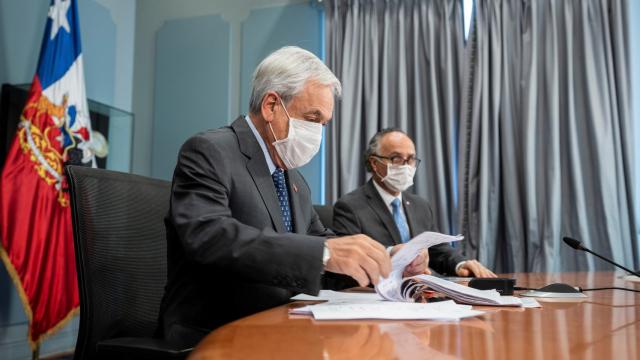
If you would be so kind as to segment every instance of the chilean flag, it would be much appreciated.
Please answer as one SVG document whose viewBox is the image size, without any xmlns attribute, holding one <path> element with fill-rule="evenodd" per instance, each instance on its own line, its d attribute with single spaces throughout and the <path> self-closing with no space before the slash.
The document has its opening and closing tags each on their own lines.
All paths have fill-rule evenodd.
<svg viewBox="0 0 640 360">
<path fill-rule="evenodd" d="M 29 320 L 29 343 L 35 348 L 43 338 L 63 326 L 79 310 L 79 298 L 76 273 L 70 208 L 63 168 L 69 163 L 91 165 L 95 163 L 89 115 L 85 90 L 77 5 L 76 0 L 51 0 L 38 65 L 16 135 L 8 154 L 0 181 L 0 216 L 1 256 L 17 288 Z"/>
</svg>

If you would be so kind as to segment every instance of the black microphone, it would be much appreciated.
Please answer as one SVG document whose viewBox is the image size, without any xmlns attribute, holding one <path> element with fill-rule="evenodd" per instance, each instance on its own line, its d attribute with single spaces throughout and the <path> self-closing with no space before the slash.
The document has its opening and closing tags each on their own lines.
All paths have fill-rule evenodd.
<svg viewBox="0 0 640 360">
<path fill-rule="evenodd" d="M 580 241 L 569 237 L 564 237 L 563 240 L 566 244 L 573 248 L 577 250 L 582 250 L 587 252 L 613 265 L 622 269 L 636 276 L 640 277 L 640 273 L 633 271 L 602 256 L 594 252 L 589 249 L 584 247 Z"/>
</svg>

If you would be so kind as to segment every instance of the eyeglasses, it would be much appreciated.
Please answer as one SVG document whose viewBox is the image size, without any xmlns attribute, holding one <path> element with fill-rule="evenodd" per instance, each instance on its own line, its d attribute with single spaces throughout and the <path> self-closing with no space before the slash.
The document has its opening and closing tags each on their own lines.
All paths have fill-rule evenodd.
<svg viewBox="0 0 640 360">
<path fill-rule="evenodd" d="M 407 164 L 409 165 L 417 168 L 421 161 L 421 159 L 412 156 L 406 159 L 401 156 L 397 156 L 387 157 L 373 154 L 372 156 L 390 161 L 392 165 L 403 165 Z"/>
</svg>

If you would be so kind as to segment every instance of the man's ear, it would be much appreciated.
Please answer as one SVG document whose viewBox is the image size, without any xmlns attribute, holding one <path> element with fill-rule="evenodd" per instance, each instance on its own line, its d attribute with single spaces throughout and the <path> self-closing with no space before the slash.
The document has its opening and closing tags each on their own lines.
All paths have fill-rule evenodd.
<svg viewBox="0 0 640 360">
<path fill-rule="evenodd" d="M 278 95 L 274 92 L 267 92 L 265 96 L 263 97 L 261 105 L 261 112 L 263 117 L 267 123 L 273 122 L 275 115 L 275 108 L 277 104 L 278 100 Z"/>
<path fill-rule="evenodd" d="M 375 175 L 379 175 L 376 166 L 376 162 L 374 157 L 372 156 L 371 155 L 368 159 L 369 164 L 372 170 L 372 174 Z"/>
</svg>

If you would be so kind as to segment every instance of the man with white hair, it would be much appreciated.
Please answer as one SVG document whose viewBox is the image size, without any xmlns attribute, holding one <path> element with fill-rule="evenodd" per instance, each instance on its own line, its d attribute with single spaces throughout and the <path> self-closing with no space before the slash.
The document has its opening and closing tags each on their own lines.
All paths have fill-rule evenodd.
<svg viewBox="0 0 640 360">
<path fill-rule="evenodd" d="M 324 277 L 336 273 L 350 276 L 362 286 L 378 282 L 380 276 L 387 276 L 390 270 L 390 259 L 383 246 L 364 235 L 337 237 L 321 223 L 312 206 L 309 187 L 297 169 L 309 161 L 318 151 L 322 137 L 322 128 L 332 117 L 335 96 L 340 94 L 341 86 L 334 74 L 312 53 L 296 47 L 284 47 L 271 54 L 259 64 L 253 76 L 249 115 L 237 118 L 230 126 L 197 134 L 188 140 L 181 148 L 173 178 L 171 204 L 166 221 L 168 244 L 168 280 L 160 314 L 160 332 L 163 337 L 172 342 L 185 345 L 195 344 L 213 328 L 247 315 L 285 303 L 296 293 L 316 294 L 322 286 Z M 426 252 L 416 258 L 406 271 L 410 273 L 422 273 L 426 268 Z"/>
</svg>

